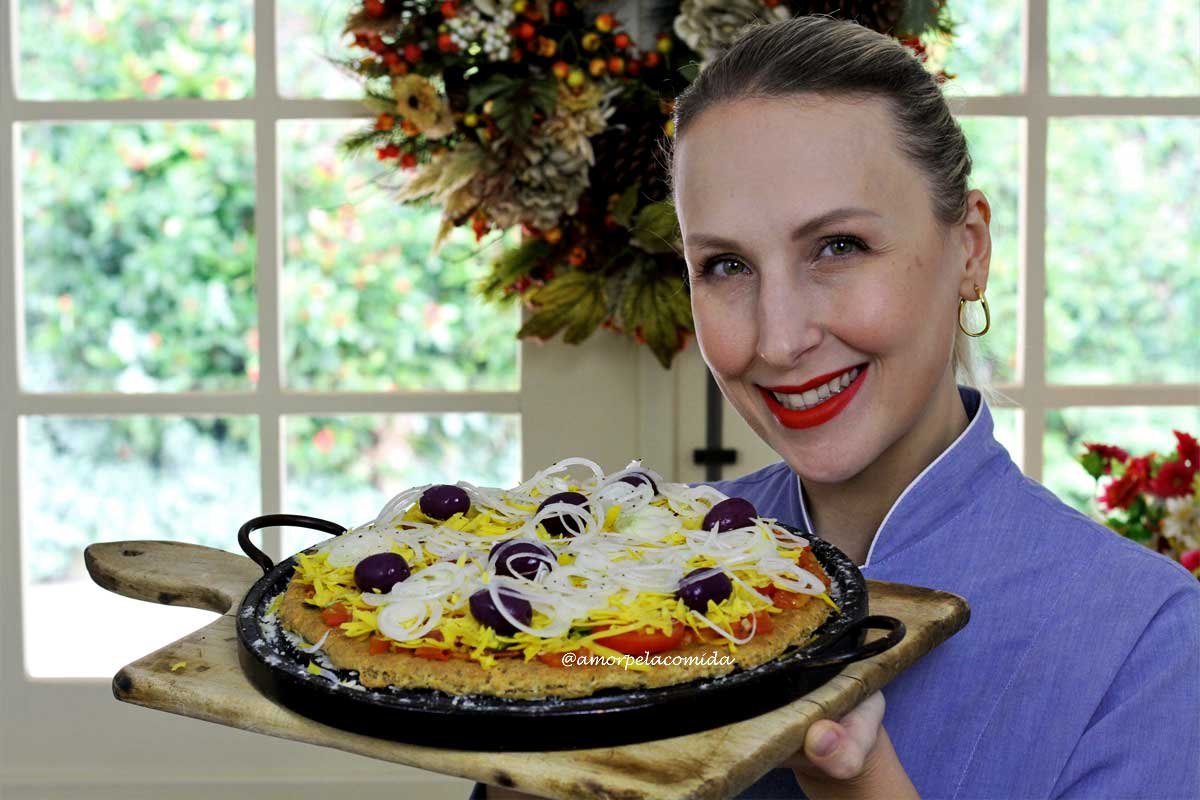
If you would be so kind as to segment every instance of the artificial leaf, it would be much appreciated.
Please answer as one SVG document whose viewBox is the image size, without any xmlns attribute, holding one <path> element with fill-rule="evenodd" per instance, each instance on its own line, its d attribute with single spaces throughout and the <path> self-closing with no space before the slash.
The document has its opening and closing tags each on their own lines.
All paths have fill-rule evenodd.
<svg viewBox="0 0 1200 800">
<path fill-rule="evenodd" d="M 566 326 L 565 342 L 576 344 L 586 339 L 602 321 L 607 310 L 607 300 L 603 275 L 572 270 L 559 276 L 531 294 L 530 299 L 536 309 L 517 332 L 520 338 L 532 337 L 546 340 Z"/>
<path fill-rule="evenodd" d="M 673 202 L 666 200 L 648 205 L 641 209 L 632 230 L 631 243 L 648 253 L 678 253 L 679 229 Z"/>
<path fill-rule="evenodd" d="M 613 218 L 623 227 L 630 227 L 633 213 L 637 205 L 640 182 L 636 181 L 622 193 L 611 211 Z"/>
<path fill-rule="evenodd" d="M 543 262 L 554 248 L 542 238 L 529 237 L 516 247 L 506 250 L 492 263 L 490 272 L 480 283 L 480 292 L 484 295 L 496 300 L 512 299 L 515 295 L 504 291 L 520 278 L 529 274 L 532 270 Z"/>
<path fill-rule="evenodd" d="M 918 36 L 927 32 L 932 32 L 947 35 L 953 33 L 953 23 L 947 11 L 945 0 L 909 0 L 905 5 L 904 11 L 896 27 L 896 33 L 900 35 Z"/>
<path fill-rule="evenodd" d="M 625 285 L 618 306 L 622 326 L 627 330 L 637 332 L 665 368 L 669 367 L 674 356 L 681 347 L 682 333 L 692 330 L 689 300 L 681 281 L 664 274 L 655 261 L 648 258 L 641 258 L 630 268 L 633 276 Z"/>
</svg>

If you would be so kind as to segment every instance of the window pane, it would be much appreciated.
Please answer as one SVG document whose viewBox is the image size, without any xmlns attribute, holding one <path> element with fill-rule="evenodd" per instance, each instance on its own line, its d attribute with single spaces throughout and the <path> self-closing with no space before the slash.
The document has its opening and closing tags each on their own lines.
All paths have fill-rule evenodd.
<svg viewBox="0 0 1200 800">
<path fill-rule="evenodd" d="M 326 0 L 291 0 L 276 5 L 278 75 L 279 92 L 286 97 L 336 99 L 357 99 L 362 93 L 359 83 L 330 61 L 351 59 L 352 50 L 347 44 L 353 38 L 342 31 L 351 4 L 330 3 Z"/>
<path fill-rule="evenodd" d="M 291 388 L 334 390 L 515 390 L 518 384 L 516 331 L 519 324 L 517 305 L 501 309 L 481 301 L 474 291 L 503 240 L 491 236 L 478 246 L 469 232 L 455 229 L 437 255 L 430 252 L 440 223 L 440 209 L 400 205 L 381 184 L 380 168 L 369 158 L 348 159 L 336 146 L 341 136 L 362 126 L 361 121 L 280 123 L 283 193 L 285 363 Z"/>
<path fill-rule="evenodd" d="M 1096 493 L 1096 483 L 1075 459 L 1084 451 L 1083 442 L 1095 442 L 1119 446 L 1136 456 L 1154 450 L 1164 453 L 1173 451 L 1177 443 L 1171 431 L 1176 428 L 1200 436 L 1200 407 L 1172 407 L 1094 408 L 1056 409 L 1047 413 L 1044 441 L 1044 458 L 1043 483 L 1065 501 L 1088 514 L 1092 509 L 1092 499 Z"/>
<path fill-rule="evenodd" d="M 967 2 L 951 4 L 950 11 L 955 23 L 955 32 L 945 56 L 944 69 L 955 77 L 946 85 L 949 95 L 989 95 L 1018 93 L 1021 88 L 1021 18 L 1023 3 L 1019 0 L 993 0 L 987 3 Z"/>
<path fill-rule="evenodd" d="M 35 100 L 99 100 L 176 97 L 216 99 L 244 98 L 253 94 L 254 68 L 253 4 L 248 0 L 208 0 L 202 3 L 166 3 L 147 0 L 28 0 L 19 3 L 19 97 Z"/>
<path fill-rule="evenodd" d="M 139 123 L 31 124 L 20 127 L 26 345 L 22 383 L 30 391 L 103 391 L 142 392 L 248 388 L 257 378 L 256 336 L 253 123 L 216 121 L 207 123 Z"/>
<path fill-rule="evenodd" d="M 348 527 L 371 521 L 388 500 L 401 490 L 426 483 L 455 483 L 461 479 L 477 485 L 509 487 L 520 483 L 520 417 L 514 414 L 455 413 L 286 418 L 287 446 L 287 511 L 328 519 Z M 286 527 L 283 531 L 283 552 L 288 555 L 328 537 L 323 534 Z"/>
<path fill-rule="evenodd" d="M 1200 340 L 1196 321 L 1200 316 L 1200 270 L 1196 270 L 1196 254 L 1200 246 L 1200 202 L 1194 188 L 1200 183 L 1200 119 L 1132 119 L 1052 119 L 1049 132 L 1046 255 L 1047 302 L 1046 311 L 1047 380 L 1060 383 L 1189 382 L 1200 380 Z"/>
<path fill-rule="evenodd" d="M 188 542 L 240 553 L 235 536 L 242 522 L 260 513 L 257 418 L 253 417 L 179 418 L 132 416 L 116 418 L 30 417 L 23 420 L 21 518 L 25 608 L 25 648 L 27 669 L 36 676 L 110 676 L 121 666 L 207 623 L 215 614 L 182 608 L 166 608 L 113 595 L 94 584 L 85 571 L 82 553 L 87 544 L 103 541 L 162 539 Z M 71 635 L 62 635 L 65 619 L 71 620 Z"/>
<path fill-rule="evenodd" d="M 991 411 L 994 424 L 994 435 L 998 442 L 1009 452 L 1010 456 L 1018 467 L 1022 466 L 1023 453 L 1022 434 L 1022 422 L 1024 411 L 1018 408 L 1008 407 L 992 407 Z"/>
<path fill-rule="evenodd" d="M 961 117 L 960 122 L 967 137 L 973 162 L 970 186 L 982 190 L 991 205 L 992 254 L 986 296 L 992 317 L 992 326 L 988 334 L 974 341 L 980 356 L 980 377 L 991 382 L 1017 382 L 1017 335 L 1020 326 L 1018 292 L 1018 247 L 1021 121 L 1014 118 L 984 117 Z"/>
<path fill-rule="evenodd" d="M 1119 0 L 1057 0 L 1049 3 L 1049 30 L 1050 86 L 1053 94 L 1104 95 L 1200 95 L 1200 5 L 1194 0 L 1160 0 L 1150 5 Z"/>
</svg>

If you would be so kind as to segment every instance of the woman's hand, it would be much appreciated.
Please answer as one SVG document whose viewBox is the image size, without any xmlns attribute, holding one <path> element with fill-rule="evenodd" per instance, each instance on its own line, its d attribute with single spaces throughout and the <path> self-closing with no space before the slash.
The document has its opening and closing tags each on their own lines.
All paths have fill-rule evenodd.
<svg viewBox="0 0 1200 800">
<path fill-rule="evenodd" d="M 803 748 L 782 766 L 791 767 L 801 787 L 811 800 L 826 800 L 830 798 L 920 798 L 899 761 L 882 723 L 885 706 L 883 695 L 877 691 L 838 721 L 820 720 L 811 725 L 807 732 Z"/>
</svg>

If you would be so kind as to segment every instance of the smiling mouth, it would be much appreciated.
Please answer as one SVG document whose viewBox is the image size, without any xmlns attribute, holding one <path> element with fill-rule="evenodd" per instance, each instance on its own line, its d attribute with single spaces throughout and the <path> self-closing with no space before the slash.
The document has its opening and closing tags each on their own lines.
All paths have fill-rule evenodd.
<svg viewBox="0 0 1200 800">
<path fill-rule="evenodd" d="M 845 391 L 864 369 L 866 365 L 858 365 L 842 372 L 824 376 L 798 387 L 785 386 L 775 387 L 763 387 L 780 405 L 789 410 L 805 410 L 814 408 Z"/>
</svg>

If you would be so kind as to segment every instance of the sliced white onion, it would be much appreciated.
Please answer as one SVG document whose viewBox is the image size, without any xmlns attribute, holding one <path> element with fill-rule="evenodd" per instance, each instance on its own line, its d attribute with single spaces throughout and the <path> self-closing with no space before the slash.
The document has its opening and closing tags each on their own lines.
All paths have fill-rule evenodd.
<svg viewBox="0 0 1200 800">
<path fill-rule="evenodd" d="M 747 643 L 753 639 L 757 629 L 757 617 L 751 615 L 751 631 L 747 636 L 740 638 L 736 636 L 717 625 L 700 612 L 690 609 L 690 613 L 694 615 L 702 621 L 710 628 L 725 638 L 739 645 Z"/>
<path fill-rule="evenodd" d="M 434 629 L 442 619 L 442 607 L 440 602 L 434 603 L 415 600 L 403 600 L 383 606 L 378 615 L 378 625 L 381 632 L 386 636 L 396 641 L 406 641 L 420 638 Z"/>
<path fill-rule="evenodd" d="M 324 644 L 332 630 L 330 627 L 316 643 L 310 646 L 297 646 L 297 649 L 306 653 L 313 653 L 320 649 Z"/>
</svg>

